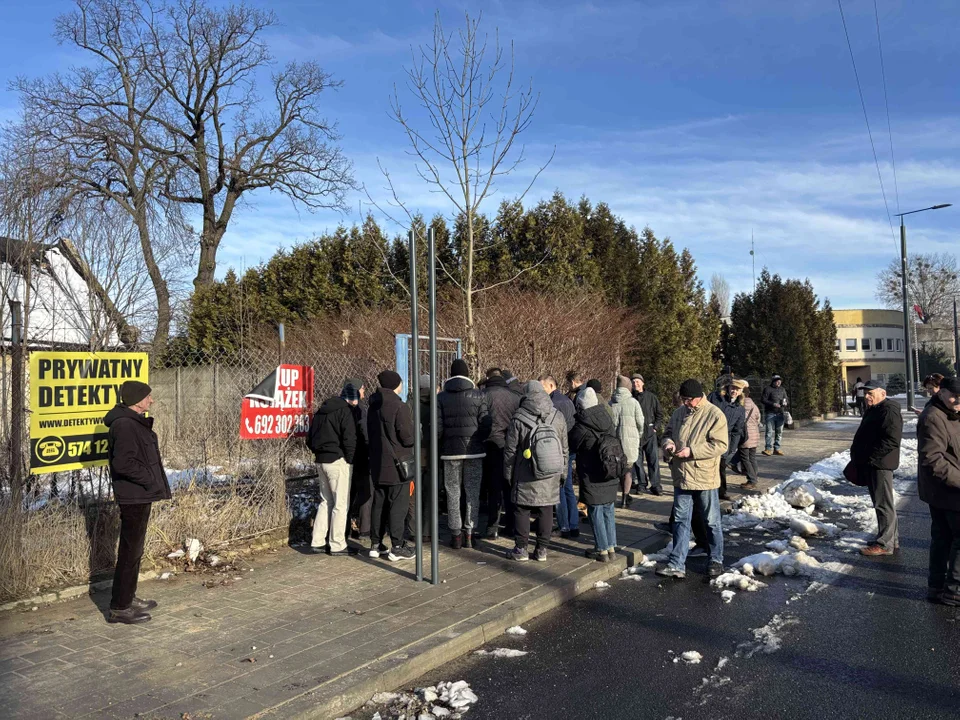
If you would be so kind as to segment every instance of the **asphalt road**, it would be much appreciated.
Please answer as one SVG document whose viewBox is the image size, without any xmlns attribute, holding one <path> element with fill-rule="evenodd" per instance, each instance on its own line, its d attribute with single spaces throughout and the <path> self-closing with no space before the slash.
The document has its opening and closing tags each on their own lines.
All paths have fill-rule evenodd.
<svg viewBox="0 0 960 720">
<path fill-rule="evenodd" d="M 613 581 L 610 590 L 592 591 L 525 626 L 530 633 L 524 637 L 501 636 L 487 648 L 506 647 L 529 651 L 525 657 L 510 660 L 469 655 L 418 680 L 413 687 L 428 686 L 442 680 L 467 680 L 480 699 L 467 716 L 472 719 L 613 718 L 636 719 L 803 718 L 960 718 L 960 610 L 925 603 L 928 518 L 926 506 L 909 494 L 900 507 L 902 549 L 898 556 L 873 560 L 847 555 L 852 569 L 833 585 L 807 592 L 809 580 L 776 576 L 768 588 L 753 593 L 741 592 L 727 605 L 707 585 L 704 560 L 689 560 L 686 581 L 665 581 L 649 573 L 639 581 Z M 760 549 L 773 536 L 743 530 L 726 552 L 728 562 Z M 769 654 L 760 648 L 752 630 L 770 628 L 783 644 Z M 690 649 L 703 653 L 701 664 L 673 663 L 674 656 Z"/>
</svg>

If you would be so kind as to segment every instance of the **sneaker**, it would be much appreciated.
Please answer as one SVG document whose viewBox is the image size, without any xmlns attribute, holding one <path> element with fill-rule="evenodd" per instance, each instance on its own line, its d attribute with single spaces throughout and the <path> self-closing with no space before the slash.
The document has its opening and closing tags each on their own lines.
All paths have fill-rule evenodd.
<svg viewBox="0 0 960 720">
<path fill-rule="evenodd" d="M 661 487 L 657 486 L 658 487 L 654 487 L 650 488 L 649 493 L 655 496 L 661 496 L 665 493 Z"/>
<path fill-rule="evenodd" d="M 945 589 L 940 594 L 938 602 L 941 604 L 953 607 L 960 607 L 960 594 L 954 593 Z"/>
<path fill-rule="evenodd" d="M 568 529 L 561 529 L 560 532 L 560 537 L 563 539 L 569 539 L 571 536 L 571 531 Z"/>
<path fill-rule="evenodd" d="M 522 562 L 529 560 L 529 555 L 526 549 L 518 547 L 515 547 L 506 551 L 505 555 L 507 559 Z"/>
<path fill-rule="evenodd" d="M 392 562 L 396 562 L 414 559 L 415 555 L 413 548 L 407 547 L 396 548 L 396 547 L 390 550 L 387 556 L 388 560 Z"/>
<path fill-rule="evenodd" d="M 580 534 L 580 532 L 578 528 L 574 528 L 576 529 L 571 529 L 569 532 L 569 538 L 574 539 L 575 539 L 579 538 Z"/>
<path fill-rule="evenodd" d="M 585 551 L 584 556 L 589 559 L 596 560 L 602 562 L 606 562 L 609 560 L 608 555 L 606 550 L 589 549 Z"/>
<path fill-rule="evenodd" d="M 749 480 L 743 484 L 742 488 L 746 490 L 754 490 L 758 487 L 758 483 L 755 481 L 751 481 Z"/>
<path fill-rule="evenodd" d="M 107 621 L 110 623 L 133 624 L 139 624 L 147 622 L 151 620 L 151 615 L 138 609 L 132 605 L 125 609 L 110 609 Z"/>
<path fill-rule="evenodd" d="M 335 551 L 329 550 L 327 555 L 334 556 L 354 556 L 358 555 L 358 550 L 352 546 L 348 546 L 348 547 L 344 549 L 339 551 Z"/>
<path fill-rule="evenodd" d="M 674 568 L 668 565 L 656 569 L 656 574 L 663 577 L 669 577 L 677 579 L 685 579 L 685 571 L 682 569 Z"/>
<path fill-rule="evenodd" d="M 668 535 L 672 535 L 672 525 L 668 522 L 654 522 L 653 525 L 655 529 Z"/>
<path fill-rule="evenodd" d="M 691 558 L 704 557 L 708 556 L 708 550 L 701 546 L 696 546 L 689 551 L 688 556 Z"/>
<path fill-rule="evenodd" d="M 713 578 L 718 577 L 724 573 L 724 569 L 722 564 L 718 562 L 710 562 L 708 568 L 708 573 L 709 577 Z"/>
<path fill-rule="evenodd" d="M 463 534 L 463 547 L 471 549 L 475 547 L 474 541 L 473 537 L 472 532 L 464 531 Z"/>
<path fill-rule="evenodd" d="M 773 455 L 773 451 L 769 450 L 765 450 L 761 452 L 764 456 L 768 456 L 768 457 Z"/>
<path fill-rule="evenodd" d="M 775 450 L 774 453 L 774 455 L 779 456 L 784 456 L 785 454 L 783 451 L 779 450 Z"/>
<path fill-rule="evenodd" d="M 326 554 L 329 550 L 329 545 L 324 545 L 322 546 L 311 546 L 309 551 L 313 554 Z"/>
<path fill-rule="evenodd" d="M 875 544 L 871 544 L 861 549 L 859 554 L 869 557 L 888 556 L 894 554 L 894 550 Z"/>
<path fill-rule="evenodd" d="M 452 534 L 451 539 L 451 548 L 457 550 L 461 549 L 463 546 L 463 537 L 462 533 L 458 531 L 458 532 Z"/>
<path fill-rule="evenodd" d="M 368 557 L 375 559 L 387 554 L 388 550 L 386 546 L 381 543 L 377 548 L 373 548 L 371 543 L 371 548 L 368 553 Z"/>
<path fill-rule="evenodd" d="M 159 605 L 155 600 L 147 600 L 135 597 L 130 606 L 142 612 L 154 609 Z"/>
<path fill-rule="evenodd" d="M 540 562 L 546 562 L 547 558 L 547 552 L 546 548 L 537 546 L 535 550 L 534 556 L 534 560 Z"/>
</svg>

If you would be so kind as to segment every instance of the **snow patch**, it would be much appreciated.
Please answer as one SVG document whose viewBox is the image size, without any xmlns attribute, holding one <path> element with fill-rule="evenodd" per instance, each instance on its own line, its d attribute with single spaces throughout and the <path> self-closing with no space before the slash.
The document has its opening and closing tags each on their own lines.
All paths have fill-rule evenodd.
<svg viewBox="0 0 960 720">
<path fill-rule="evenodd" d="M 723 590 L 721 593 L 721 598 L 724 603 L 731 603 L 736 594 L 733 590 Z"/>
<path fill-rule="evenodd" d="M 525 635 L 529 632 L 527 630 L 518 625 L 511 627 L 506 630 L 506 634 L 510 635 L 521 636 Z"/>
<path fill-rule="evenodd" d="M 701 663 L 703 657 L 702 654 L 694 650 L 693 650 L 683 652 L 679 657 L 673 657 L 673 662 L 676 663 L 683 662 L 689 665 Z"/>
<path fill-rule="evenodd" d="M 497 648 L 493 650 L 477 650 L 474 654 L 481 656 L 491 656 L 497 658 L 515 658 L 525 656 L 529 652 L 510 648 Z"/>
<path fill-rule="evenodd" d="M 601 590 L 610 588 L 611 586 L 610 584 L 604 581 L 597 581 L 594 585 L 594 589 Z"/>
<path fill-rule="evenodd" d="M 722 574 L 710 582 L 711 586 L 715 589 L 731 588 L 744 591 L 754 592 L 762 588 L 766 587 L 766 584 L 749 576 L 745 575 L 738 570 L 733 570 Z"/>
<path fill-rule="evenodd" d="M 798 619 L 793 616 L 776 614 L 768 624 L 760 628 L 752 629 L 753 640 L 738 644 L 736 656 L 750 658 L 757 653 L 771 654 L 781 649 L 784 640 L 779 634 L 784 628 L 799 623 Z"/>
</svg>

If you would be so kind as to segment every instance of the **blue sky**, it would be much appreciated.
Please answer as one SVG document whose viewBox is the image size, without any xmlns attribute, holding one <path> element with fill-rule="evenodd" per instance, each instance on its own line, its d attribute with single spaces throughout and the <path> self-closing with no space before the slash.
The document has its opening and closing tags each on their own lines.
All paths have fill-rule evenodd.
<svg viewBox="0 0 960 720">
<path fill-rule="evenodd" d="M 270 31 L 269 44 L 278 62 L 313 59 L 345 83 L 325 100 L 327 114 L 339 122 L 343 147 L 355 165 L 356 177 L 385 201 L 377 159 L 389 169 L 407 202 L 427 215 L 450 209 L 417 178 L 400 129 L 388 116 L 388 97 L 409 63 L 410 48 L 428 40 L 437 8 L 450 30 L 462 21 L 462 11 L 484 9 L 484 28 L 515 44 L 517 76 L 532 79 L 542 99 L 526 141 L 530 163 L 557 153 L 528 196 L 532 202 L 559 189 L 569 197 L 604 201 L 638 229 L 646 225 L 693 251 L 705 284 L 715 271 L 727 276 L 735 292 L 751 288 L 750 234 L 752 229 L 758 248 L 757 265 L 789 277 L 810 277 L 818 293 L 840 307 L 875 306 L 875 274 L 899 252 L 885 211 L 836 2 L 829 0 L 738 0 L 655 0 L 584 2 L 332 2 L 279 0 L 251 3 L 274 9 L 282 25 Z M 960 215 L 960 4 L 952 0 L 905 1 L 878 0 L 901 209 L 908 210 L 951 201 L 959 207 L 910 217 L 907 238 L 912 252 L 957 252 Z M 349 214 L 299 212 L 285 199 L 265 193 L 251 196 L 235 217 L 220 252 L 220 270 L 269 258 L 274 250 L 359 218 L 360 192 L 351 198 Z M 72 7 L 68 0 L 36 0 L 28 4 L 0 0 L 5 21 L 0 28 L 0 64 L 8 80 L 18 75 L 36 76 L 65 68 L 79 59 L 52 40 L 53 18 Z M 881 82 L 873 0 L 844 0 L 844 7 L 892 214 L 898 212 Z M 502 184 L 487 210 L 516 193 L 530 176 L 523 172 Z M 10 91 L 0 95 L 0 118 L 14 116 L 18 98 Z"/>
</svg>

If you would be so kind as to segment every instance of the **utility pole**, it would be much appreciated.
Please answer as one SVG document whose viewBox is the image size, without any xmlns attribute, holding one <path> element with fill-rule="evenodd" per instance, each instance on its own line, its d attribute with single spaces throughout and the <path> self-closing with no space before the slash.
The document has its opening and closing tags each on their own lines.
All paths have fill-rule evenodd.
<svg viewBox="0 0 960 720">
<path fill-rule="evenodd" d="M 913 379 L 911 341 L 908 324 L 910 316 L 908 306 L 907 286 L 908 276 L 908 268 L 906 244 L 906 231 L 902 215 L 901 218 L 900 230 L 901 248 L 901 280 L 904 344 L 904 352 L 907 398 L 907 408 L 913 408 L 915 403 Z"/>
<path fill-rule="evenodd" d="M 412 396 L 412 402 L 414 433 L 414 463 L 415 467 L 414 494 L 413 498 L 415 523 L 415 563 L 416 581 L 420 583 L 423 579 L 422 508 L 422 489 L 421 424 L 419 396 L 419 338 L 418 311 L 417 258 L 416 231 L 412 229 L 408 232 L 409 248 L 409 258 L 411 310 L 411 336 L 413 344 L 411 355 L 411 379 L 409 391 Z"/>
<path fill-rule="evenodd" d="M 22 303 L 17 299 L 10 299 L 9 306 L 11 317 L 11 337 L 12 353 L 11 384 L 12 388 L 10 449 L 9 464 L 9 474 L 14 507 L 18 507 L 22 499 L 23 482 L 22 465 L 23 421 L 25 417 L 24 398 L 23 341 L 23 326 Z"/>
</svg>

